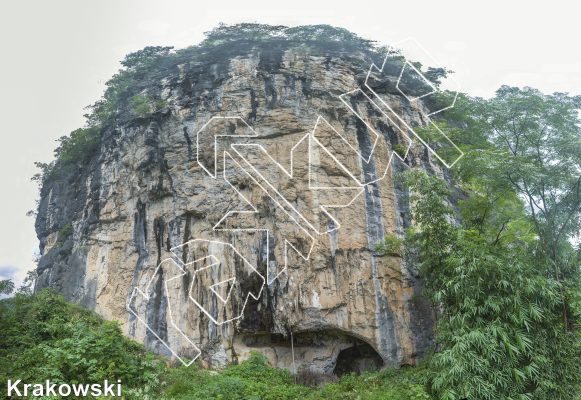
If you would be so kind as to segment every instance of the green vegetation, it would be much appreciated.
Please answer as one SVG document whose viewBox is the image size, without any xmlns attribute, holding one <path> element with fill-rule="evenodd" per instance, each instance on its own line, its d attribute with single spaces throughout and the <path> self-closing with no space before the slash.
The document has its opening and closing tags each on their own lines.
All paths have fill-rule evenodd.
<svg viewBox="0 0 581 400">
<path fill-rule="evenodd" d="M 14 286 L 15 286 L 13 281 L 9 279 L 5 279 L 7 280 L 1 280 L 0 283 L 0 294 L 10 294 L 14 290 Z"/>
<path fill-rule="evenodd" d="M 149 46 L 141 50 L 127 55 L 121 63 L 124 68 L 119 70 L 111 79 L 106 82 L 106 89 L 101 99 L 92 105 L 86 108 L 91 111 L 85 117 L 89 126 L 101 126 L 111 121 L 119 105 L 129 102 L 140 102 L 133 96 L 142 97 L 133 93 L 137 84 L 145 79 L 147 75 L 153 72 L 165 61 L 177 56 L 175 53 L 171 53 L 172 47 Z M 141 99 L 151 106 L 154 101 L 153 97 L 150 93 Z M 143 116 L 155 110 L 154 106 L 147 111 L 144 107 L 140 110 Z"/>
<path fill-rule="evenodd" d="M 375 245 L 374 250 L 380 254 L 380 255 L 401 256 L 403 252 L 405 240 L 401 238 L 397 238 L 396 235 L 389 235 L 389 234 L 385 236 L 384 240 L 380 242 Z"/>
<path fill-rule="evenodd" d="M 424 285 L 423 294 L 443 310 L 437 321 L 436 344 L 424 382 L 430 394 L 439 399 L 577 399 L 581 394 L 581 334 L 579 330 L 581 285 L 581 248 L 573 240 L 581 229 L 581 127 L 578 112 L 581 108 L 581 96 L 571 97 L 560 92 L 548 96 L 529 88 L 521 89 L 502 86 L 493 99 L 485 100 L 462 95 L 454 108 L 447 111 L 445 117 L 448 123 L 440 123 L 441 128 L 466 154 L 452 171 L 458 183 L 469 195 L 469 199 L 460 202 L 460 223 L 456 223 L 457 216 L 445 200 L 450 194 L 444 181 L 417 171 L 405 172 L 398 177 L 409 190 L 410 219 L 416 225 L 407 231 L 404 243 L 408 259 L 418 265 Z M 375 247 L 380 254 L 394 254 L 401 241 L 393 235 Z M 422 133 L 435 133 L 425 128 Z"/>
<path fill-rule="evenodd" d="M 107 321 L 97 314 L 78 305 L 67 303 L 61 295 L 51 289 L 45 289 L 33 296 L 30 285 L 9 299 L 0 301 L 0 381 L 19 379 L 31 383 L 43 382 L 47 379 L 54 383 L 102 383 L 104 379 L 115 382 L 120 378 L 123 385 L 123 398 L 128 400 L 167 399 L 183 400 L 206 399 L 236 400 L 245 399 L 276 400 L 313 399 L 430 399 L 420 381 L 425 368 L 390 369 L 360 376 L 345 376 L 335 383 L 330 382 L 318 388 L 294 383 L 294 377 L 286 370 L 269 367 L 265 357 L 256 351 L 249 360 L 216 372 L 200 369 L 195 366 L 170 368 L 164 359 L 145 352 L 143 346 L 123 336 L 119 324 L 114 321 Z"/>
<path fill-rule="evenodd" d="M 314 41 L 342 43 L 346 45 L 354 45 L 373 50 L 375 41 L 361 38 L 355 34 L 343 28 L 339 28 L 328 25 L 311 25 L 299 26 L 291 28 L 284 26 L 274 26 L 265 24 L 245 23 L 229 25 L 220 22 L 219 26 L 208 32 L 204 33 L 206 37 L 199 46 L 204 47 L 208 47 L 241 40 L 252 41 L 268 41 L 278 39 L 301 42 L 310 42 Z"/>
<path fill-rule="evenodd" d="M 71 232 L 72 224 L 68 224 L 59 231 L 58 235 L 59 239 L 63 239 L 67 237 Z"/>
<path fill-rule="evenodd" d="M 406 152 L 407 148 L 404 146 L 398 143 L 392 148 L 398 153 L 400 157 L 404 158 L 406 156 Z"/>
<path fill-rule="evenodd" d="M 164 102 L 156 102 L 154 96 L 149 94 L 142 96 L 138 95 L 134 95 L 131 99 L 129 106 L 132 110 L 136 112 L 139 117 L 144 118 L 148 115 L 165 106 L 167 104 Z"/>
<path fill-rule="evenodd" d="M 64 242 L 68 236 L 72 235 L 72 223 L 71 223 L 62 228 L 58 233 L 57 240 L 57 246 L 61 246 Z"/>
<path fill-rule="evenodd" d="M 350 375 L 343 376 L 336 383 L 330 382 L 317 387 L 294 384 L 292 375 L 288 371 L 269 367 L 266 358 L 258 352 L 254 352 L 250 359 L 238 365 L 231 366 L 218 375 L 212 375 L 208 372 L 182 367 L 171 375 L 171 386 L 165 395 L 176 400 L 205 399 L 258 399 L 262 400 L 303 399 L 380 399 L 384 400 L 431 399 L 419 381 L 424 369 L 405 368 L 401 370 L 389 369 L 380 372 L 366 373 L 360 376 Z"/>
<path fill-rule="evenodd" d="M 143 346 L 124 337 L 117 322 L 106 321 L 97 314 L 78 305 L 67 303 L 61 295 L 50 289 L 46 289 L 35 295 L 21 291 L 11 298 L 0 301 L 0 366 L 0 381 L 5 382 L 9 379 L 20 379 L 26 382 L 43 382 L 48 379 L 56 383 L 102 383 L 103 379 L 120 379 L 129 386 L 138 386 L 146 384 L 148 376 L 155 370 L 153 358 L 144 354 Z"/>
<path fill-rule="evenodd" d="M 450 224 L 449 219 L 454 212 L 442 201 L 448 193 L 442 181 L 417 171 L 404 174 L 405 184 L 414 189 L 409 201 L 414 203 L 411 214 L 419 227 L 407 233 L 406 244 L 415 250 L 415 260 L 420 263 L 425 285 L 424 293 L 445 310 L 437 325 L 437 351 L 430 361 L 427 384 L 432 394 L 443 399 L 493 399 L 512 398 L 551 399 L 573 399 L 580 394 L 581 368 L 581 337 L 578 332 L 565 331 L 559 320 L 559 283 L 547 276 L 547 260 L 539 255 L 539 243 L 529 241 L 527 246 L 519 246 L 512 242 L 498 240 L 498 233 L 488 234 L 470 226 L 469 221 L 460 226 Z"/>
<path fill-rule="evenodd" d="M 58 179 L 68 173 L 80 170 L 86 167 L 94 155 L 98 153 L 100 146 L 99 127 L 95 126 L 91 126 L 86 128 L 80 128 L 74 131 L 68 136 L 63 136 L 57 140 L 60 145 L 54 150 L 55 160 L 48 164 L 37 162 L 34 163 L 42 172 L 35 174 L 31 180 L 36 181 L 41 185 L 49 178 L 54 179 Z"/>
</svg>

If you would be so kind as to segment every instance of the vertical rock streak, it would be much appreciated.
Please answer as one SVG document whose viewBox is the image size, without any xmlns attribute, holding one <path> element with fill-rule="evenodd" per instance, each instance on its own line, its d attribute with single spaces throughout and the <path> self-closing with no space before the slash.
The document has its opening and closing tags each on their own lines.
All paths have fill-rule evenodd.
<svg viewBox="0 0 581 400">
<path fill-rule="evenodd" d="M 373 283 L 376 306 L 375 316 L 379 340 L 378 344 L 384 357 L 388 356 L 386 361 L 396 364 L 401 360 L 398 350 L 393 312 L 386 295 L 382 293 L 376 257 L 372 254 L 371 258 Z M 368 248 L 372 251 L 376 243 L 382 240 L 384 236 L 384 231 L 382 219 L 383 214 L 378 181 L 366 186 L 372 190 L 365 190 L 365 212 L 367 227 Z M 363 121 L 356 119 L 357 142 L 361 155 L 361 168 L 366 177 L 376 179 L 377 174 L 370 136 L 367 127 Z M 355 112 L 363 112 L 367 110 L 359 110 L 356 99 L 352 96 L 351 104 Z"/>
</svg>

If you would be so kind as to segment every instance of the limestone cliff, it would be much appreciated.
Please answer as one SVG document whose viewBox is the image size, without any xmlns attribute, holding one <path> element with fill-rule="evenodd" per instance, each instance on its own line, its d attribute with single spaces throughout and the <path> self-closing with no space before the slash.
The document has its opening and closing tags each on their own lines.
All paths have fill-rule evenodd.
<svg viewBox="0 0 581 400">
<path fill-rule="evenodd" d="M 263 352 L 275 366 L 292 368 L 291 333 L 296 367 L 303 365 L 325 372 L 361 370 L 371 366 L 413 364 L 431 346 L 434 315 L 430 303 L 421 297 L 417 271 L 396 256 L 379 256 L 371 249 L 386 234 L 402 234 L 406 225 L 405 190 L 393 182 L 393 173 L 408 168 L 420 168 L 445 175 L 426 147 L 407 141 L 405 124 L 415 126 L 428 124 L 429 105 L 421 100 L 410 101 L 395 87 L 401 66 L 387 64 L 367 77 L 372 62 L 382 66 L 381 56 L 369 52 L 277 41 L 262 43 L 241 42 L 195 53 L 187 60 L 171 61 L 138 84 L 135 93 L 152 96 L 165 103 L 162 109 L 142 117 L 121 103 L 115 120 L 101 129 L 101 151 L 82 172 L 44 184 L 36 228 L 43 256 L 40 263 L 38 288 L 54 286 L 70 301 L 79 302 L 108 318 L 123 322 L 124 333 L 160 353 L 192 359 L 199 354 L 204 363 L 217 365 L 244 359 L 253 348 Z"/>
</svg>

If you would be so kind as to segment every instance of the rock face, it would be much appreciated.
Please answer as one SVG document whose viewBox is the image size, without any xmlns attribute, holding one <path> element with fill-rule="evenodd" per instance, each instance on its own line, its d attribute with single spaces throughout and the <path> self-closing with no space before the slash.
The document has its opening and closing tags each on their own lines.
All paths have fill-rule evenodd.
<svg viewBox="0 0 581 400">
<path fill-rule="evenodd" d="M 101 130 L 101 150 L 86 169 L 65 180 L 45 183 L 36 228 L 43 256 L 39 266 L 38 288 L 54 286 L 70 301 L 78 302 L 112 320 L 123 322 L 123 332 L 161 354 L 216 365 L 244 360 L 253 349 L 263 352 L 275 366 L 294 369 L 303 365 L 322 372 L 361 371 L 371 366 L 413 364 L 431 346 L 435 315 L 429 302 L 418 295 L 421 289 L 416 270 L 398 256 L 378 256 L 373 247 L 385 234 L 402 234 L 406 224 L 405 190 L 393 181 L 393 173 L 412 167 L 445 175 L 426 148 L 407 140 L 404 121 L 410 126 L 427 125 L 428 106 L 420 100 L 410 102 L 395 86 L 401 66 L 387 63 L 381 71 L 374 70 L 364 86 L 372 61 L 381 66 L 382 58 L 369 52 L 327 48 L 324 44 L 298 47 L 287 42 L 241 43 L 194 54 L 190 59 L 168 64 L 141 82 L 136 91 L 166 102 L 163 108 L 143 118 L 127 107 L 121 108 L 115 121 Z M 411 145 L 404 161 L 392 153 L 393 148 L 404 151 Z"/>
</svg>

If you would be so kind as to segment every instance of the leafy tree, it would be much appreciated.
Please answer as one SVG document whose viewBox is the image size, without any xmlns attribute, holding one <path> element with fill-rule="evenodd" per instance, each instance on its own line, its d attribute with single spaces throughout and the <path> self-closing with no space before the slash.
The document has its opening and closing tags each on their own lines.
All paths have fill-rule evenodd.
<svg viewBox="0 0 581 400">
<path fill-rule="evenodd" d="M 42 171 L 33 176 L 31 180 L 42 184 L 48 179 L 57 179 L 70 172 L 83 170 L 100 148 L 100 127 L 95 125 L 84 128 L 80 128 L 74 131 L 68 136 L 63 136 L 58 139 L 59 144 L 54 151 L 55 159 L 50 163 L 45 163 L 35 162 L 35 165 Z"/>
<path fill-rule="evenodd" d="M 422 73 L 426 78 L 432 82 L 435 86 L 439 86 L 441 84 L 441 80 L 447 78 L 445 77 L 449 74 L 454 73 L 454 71 L 443 68 L 439 68 L 433 67 L 428 66 L 426 71 Z"/>
<path fill-rule="evenodd" d="M 27 272 L 27 275 L 22 284 L 15 293 L 19 294 L 32 294 L 34 291 L 38 275 L 35 269 Z M 15 288 L 14 282 L 10 278 L 5 280 L 0 280 L 0 294 L 10 295 L 14 292 Z"/>
<path fill-rule="evenodd" d="M 448 132 L 454 139 L 465 144 L 466 155 L 459 165 L 459 175 L 464 182 L 478 182 L 479 186 L 487 188 L 491 196 L 506 199 L 516 193 L 525 203 L 530 224 L 534 227 L 533 231 L 539 238 L 540 250 L 545 256 L 550 258 L 551 272 L 556 280 L 563 283 L 560 287 L 563 325 L 566 330 L 569 326 L 573 311 L 569 305 L 573 290 L 581 281 L 576 254 L 570 240 L 581 231 L 581 121 L 578 116 L 581 109 L 581 96 L 569 96 L 565 93 L 543 94 L 535 89 L 503 86 L 497 92 L 495 97 L 488 100 L 464 96 L 459 99 L 456 110 L 450 110 L 447 116 L 464 124 L 466 128 Z M 520 216 L 521 226 L 527 225 Z"/>
<path fill-rule="evenodd" d="M 307 41 L 317 41 L 340 42 L 349 45 L 360 45 L 366 48 L 373 48 L 374 41 L 361 38 L 358 35 L 343 28 L 334 27 L 329 25 L 307 25 L 284 29 L 284 33 L 287 39 L 306 42 Z"/>
<path fill-rule="evenodd" d="M 581 393 L 581 336 L 574 326 L 579 326 L 581 289 L 580 249 L 573 246 L 572 239 L 581 227 L 581 128 L 578 114 L 581 98 L 558 93 L 548 96 L 529 88 L 519 89 L 504 86 L 497 91 L 496 97 L 488 100 L 460 95 L 454 108 L 447 110 L 439 127 L 466 153 L 454 170 L 459 185 L 471 196 L 460 204 L 460 215 L 455 214 L 444 202 L 449 193 L 443 181 L 416 172 L 404 174 L 404 182 L 410 189 L 411 219 L 416 225 L 408 232 L 405 243 L 410 258 L 419 264 L 425 287 L 424 292 L 443 312 L 437 323 L 437 351 L 431 361 L 427 381 L 432 393 L 442 399 L 489 398 L 574 399 Z M 421 133 L 429 140 L 438 141 L 434 128 L 423 128 Z M 441 93 L 443 100 L 451 94 Z M 453 223 L 460 216 L 461 224 Z"/>
<path fill-rule="evenodd" d="M 131 88 L 148 74 L 153 71 L 165 60 L 172 56 L 171 51 L 174 47 L 148 46 L 142 50 L 128 54 L 121 63 L 126 69 L 120 69 L 111 79 L 106 82 L 106 89 L 101 99 L 90 106 L 85 108 L 92 112 L 85 114 L 88 126 L 101 126 L 112 118 L 117 109 L 119 101 L 126 99 Z"/>
<path fill-rule="evenodd" d="M 129 54 L 125 56 L 124 60 L 120 62 L 120 63 L 129 70 L 139 71 L 148 69 L 158 61 L 168 56 L 174 47 L 172 46 L 148 46 L 143 49 Z"/>
<path fill-rule="evenodd" d="M 410 190 L 410 218 L 416 225 L 407 234 L 405 243 L 408 249 L 408 256 L 419 265 L 424 282 L 424 293 L 444 312 L 437 320 L 437 352 L 431 359 L 426 381 L 432 395 L 442 399 L 493 399 L 516 398 L 541 399 L 572 399 L 581 394 L 581 338 L 578 332 L 565 332 L 559 329 L 559 282 L 545 275 L 546 259 L 537 257 L 539 244 L 516 228 L 503 240 L 498 240 L 497 223 L 476 225 L 469 217 L 462 225 L 456 225 L 454 212 L 444 201 L 450 193 L 443 181 L 418 171 L 402 174 L 403 182 Z M 527 246 L 514 246 L 526 237 Z M 515 215 L 519 215 L 518 201 L 514 201 Z"/>
<path fill-rule="evenodd" d="M 347 45 L 360 45 L 366 48 L 373 48 L 374 41 L 360 38 L 355 34 L 345 29 L 322 24 L 320 25 L 307 25 L 290 28 L 285 26 L 274 26 L 265 24 L 251 23 L 243 23 L 228 25 L 220 22 L 219 26 L 210 31 L 204 33 L 207 38 L 199 45 L 202 47 L 207 47 L 240 40 L 256 41 L 260 41 L 276 39 L 291 40 L 303 42 L 313 41 L 340 42 Z"/>
<path fill-rule="evenodd" d="M 267 24 L 249 23 L 242 23 L 231 25 L 220 23 L 217 27 L 210 31 L 203 33 L 206 37 L 200 44 L 201 47 L 207 47 L 239 40 L 249 40 L 254 41 L 282 37 L 287 26 L 272 26 Z"/>
<path fill-rule="evenodd" d="M 7 279 L 5 280 L 0 280 L 0 294 L 5 294 L 7 295 L 11 294 L 14 289 L 14 283 L 11 279 Z"/>
</svg>

